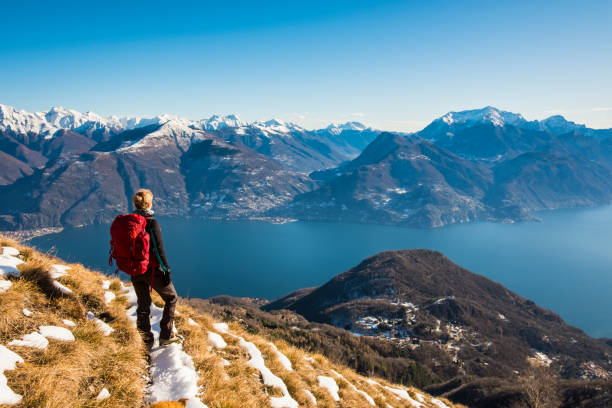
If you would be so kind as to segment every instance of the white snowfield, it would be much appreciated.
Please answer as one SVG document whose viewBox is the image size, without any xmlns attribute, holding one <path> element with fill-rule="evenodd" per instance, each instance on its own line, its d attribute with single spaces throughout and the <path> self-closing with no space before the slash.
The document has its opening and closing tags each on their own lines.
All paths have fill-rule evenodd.
<svg viewBox="0 0 612 408">
<path fill-rule="evenodd" d="M 109 280 L 103 280 L 102 284 L 102 288 L 105 290 L 109 290 L 110 289 L 111 281 Z"/>
<path fill-rule="evenodd" d="M 208 334 L 208 338 L 209 344 L 213 347 L 220 349 L 226 348 L 227 344 L 221 336 L 215 332 L 209 331 Z"/>
<path fill-rule="evenodd" d="M 7 386 L 7 379 L 3 371 L 14 370 L 17 363 L 23 363 L 24 361 L 20 356 L 2 345 L 0 345 L 0 404 L 14 405 L 20 403 L 22 399 L 21 395 L 17 394 Z"/>
<path fill-rule="evenodd" d="M 280 352 L 274 344 L 270 342 L 269 344 L 274 351 L 280 364 L 287 370 L 289 371 L 293 371 L 292 365 L 290 360 L 282 353 Z"/>
<path fill-rule="evenodd" d="M 376 406 L 376 404 L 373 398 L 368 394 L 364 391 L 357 388 L 356 387 L 355 385 L 350 382 L 343 376 L 339 373 L 334 370 L 331 370 L 336 376 L 342 379 L 356 392 L 362 395 L 370 405 L 375 406 Z"/>
<path fill-rule="evenodd" d="M 339 393 L 338 395 L 339 388 L 336 382 L 333 378 L 326 376 L 318 376 L 317 378 L 320 386 L 324 388 L 329 392 L 335 402 L 340 400 Z"/>
<path fill-rule="evenodd" d="M 23 336 L 21 340 L 14 340 L 8 343 L 9 346 L 15 346 L 30 347 L 40 349 L 44 349 L 48 346 L 49 342 L 44 336 L 37 332 L 33 332 Z"/>
<path fill-rule="evenodd" d="M 24 316 L 29 317 L 33 314 L 29 309 L 24 308 L 23 310 L 22 308 L 22 312 Z"/>
<path fill-rule="evenodd" d="M 299 404 L 290 395 L 286 385 L 283 380 L 272 373 L 266 365 L 261 352 L 253 343 L 245 341 L 242 337 L 238 337 L 240 346 L 248 352 L 250 358 L 247 364 L 260 372 L 264 385 L 278 388 L 283 392 L 283 397 L 270 397 L 271 408 L 298 408 Z"/>
<path fill-rule="evenodd" d="M 56 326 L 39 326 L 39 331 L 42 336 L 52 339 L 62 341 L 74 341 L 75 338 L 71 331 L 65 328 Z"/>
<path fill-rule="evenodd" d="M 150 376 L 151 382 L 147 390 L 147 399 L 149 403 L 164 401 L 175 401 L 183 398 L 187 400 L 186 408 L 208 408 L 196 397 L 199 392 L 198 377 L 192 358 L 182 350 L 182 344 L 175 343 L 162 347 L 154 347 L 151 353 Z M 122 287 L 130 305 L 126 313 L 133 326 L 136 326 L 137 297 L 132 286 L 127 286 L 122 283 Z M 159 340 L 160 325 L 163 309 L 151 304 L 151 324 L 156 342 Z"/>
</svg>

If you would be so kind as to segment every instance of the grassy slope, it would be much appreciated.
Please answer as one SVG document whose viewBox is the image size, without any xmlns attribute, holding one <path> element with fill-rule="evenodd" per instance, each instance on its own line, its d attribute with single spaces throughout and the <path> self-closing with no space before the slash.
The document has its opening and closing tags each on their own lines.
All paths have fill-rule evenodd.
<svg viewBox="0 0 612 408">
<path fill-rule="evenodd" d="M 0 344 L 4 345 L 38 329 L 42 325 L 64 326 L 61 320 L 68 319 L 78 324 L 72 330 L 76 340 L 72 342 L 49 341 L 49 346 L 43 350 L 14 346 L 9 347 L 22 356 L 25 362 L 12 371 L 5 371 L 9 388 L 24 397 L 19 407 L 144 407 L 144 392 L 148 370 L 146 355 L 138 334 L 126 317 L 127 300 L 124 296 L 119 280 L 113 278 L 110 289 L 117 296 L 110 304 L 105 304 L 102 281 L 109 278 L 75 263 L 59 281 L 74 292 L 66 296 L 53 289 L 48 274 L 51 265 L 62 261 L 0 237 L 0 245 L 18 248 L 25 263 L 19 266 L 21 277 L 12 279 L 13 285 L 5 292 L 0 294 Z M 321 355 L 312 355 L 278 340 L 274 344 L 292 362 L 293 372 L 284 369 L 265 336 L 248 334 L 238 322 L 230 323 L 230 334 L 220 333 L 228 345 L 223 349 L 212 348 L 207 333 L 215 330 L 213 317 L 180 303 L 175 326 L 185 336 L 184 351 L 192 357 L 199 375 L 200 399 L 211 408 L 268 407 L 271 396 L 282 396 L 280 390 L 263 385 L 258 371 L 248 365 L 249 356 L 239 343 L 237 335 L 255 344 L 262 353 L 267 367 L 285 382 L 290 394 L 302 407 L 315 407 L 305 390 L 310 390 L 317 400 L 318 407 L 369 407 L 367 400 L 356 388 L 369 394 L 379 407 L 410 407 L 408 400 L 400 399 L 384 386 L 406 390 L 413 399 L 421 395 L 425 406 L 435 406 L 429 396 L 415 389 L 394 385 L 380 379 L 375 383 L 345 367 L 333 364 Z M 320 386 L 317 379 L 319 375 L 333 377 L 339 386 L 340 402 L 334 402 L 328 391 Z M 115 331 L 108 336 L 103 336 L 94 323 L 84 316 L 89 311 L 109 322 Z M 110 391 L 110 397 L 99 402 L 96 397 L 104 386 Z M 155 408 L 184 406 L 181 402 L 173 404 L 153 404 Z M 22 311 L 25 307 L 34 313 L 27 318 Z M 341 379 L 332 370 L 342 374 Z"/>
</svg>

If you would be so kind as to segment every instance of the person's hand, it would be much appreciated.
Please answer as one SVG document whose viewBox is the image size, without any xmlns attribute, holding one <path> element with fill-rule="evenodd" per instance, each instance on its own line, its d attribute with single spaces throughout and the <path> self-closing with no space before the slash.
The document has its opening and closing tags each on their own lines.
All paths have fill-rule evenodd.
<svg viewBox="0 0 612 408">
<path fill-rule="evenodd" d="M 161 280 L 164 285 L 165 286 L 169 285 L 171 281 L 171 271 L 169 267 L 165 272 L 164 270 L 160 268 L 160 270 L 162 278 Z"/>
</svg>

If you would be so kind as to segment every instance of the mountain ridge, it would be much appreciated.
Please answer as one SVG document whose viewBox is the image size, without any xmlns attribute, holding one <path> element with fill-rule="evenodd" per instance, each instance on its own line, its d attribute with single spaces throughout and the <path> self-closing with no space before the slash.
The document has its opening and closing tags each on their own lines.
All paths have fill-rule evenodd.
<svg viewBox="0 0 612 408">
<path fill-rule="evenodd" d="M 434 372 L 442 382 L 457 380 L 459 385 L 450 386 L 441 394 L 456 402 L 469 403 L 458 394 L 458 387 L 479 383 L 478 378 L 496 378 L 502 382 L 516 382 L 517 373 L 523 372 L 533 365 L 542 365 L 567 381 L 578 378 L 586 378 L 599 381 L 612 381 L 612 346 L 608 339 L 592 339 L 579 329 L 568 325 L 557 315 L 514 293 L 498 283 L 460 267 L 438 252 L 429 250 L 384 251 L 365 259 L 353 268 L 336 276 L 320 287 L 301 289 L 262 306 L 263 311 L 272 312 L 287 309 L 300 315 L 310 322 L 328 324 L 356 335 L 378 340 L 383 343 L 391 343 Z M 476 398 L 468 405 L 485 406 L 483 400 Z M 427 351 L 430 344 L 439 346 L 440 352 Z M 483 396 L 495 394 L 483 389 Z"/>
<path fill-rule="evenodd" d="M 277 120 L 246 124 L 236 116 L 213 116 L 209 122 L 191 121 L 167 115 L 151 119 L 123 120 L 128 130 L 118 131 L 87 120 L 98 120 L 94 114 L 80 117 L 75 110 L 57 109 L 27 117 L 19 123 L 39 129 L 43 120 L 55 125 L 70 126 L 51 133 L 16 133 L 0 127 L 0 149 L 7 158 L 0 174 L 0 230 L 9 231 L 78 226 L 110 221 L 113 212 L 127 210 L 128 196 L 146 182 L 160 200 L 160 210 L 167 215 L 234 219 L 305 220 L 342 221 L 387 224 L 426 228 L 476 221 L 516 222 L 535 219 L 534 211 L 600 205 L 612 202 L 612 137 L 606 137 L 607 130 L 589 129 L 556 116 L 540 121 L 526 121 L 521 115 L 489 108 L 449 113 L 415 134 L 397 134 L 376 131 L 354 121 L 313 131 Z M 58 205 L 36 208 L 37 201 L 28 204 L 28 216 L 24 216 L 17 204 L 30 194 L 60 197 L 62 188 L 70 190 Z M 95 217 L 78 210 L 85 203 L 99 211 Z"/>
</svg>

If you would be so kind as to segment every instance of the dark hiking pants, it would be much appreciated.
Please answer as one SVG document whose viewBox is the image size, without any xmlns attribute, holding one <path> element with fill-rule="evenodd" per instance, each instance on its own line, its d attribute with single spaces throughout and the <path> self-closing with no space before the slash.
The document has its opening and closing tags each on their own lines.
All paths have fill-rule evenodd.
<svg viewBox="0 0 612 408">
<path fill-rule="evenodd" d="M 137 298 L 137 327 L 146 343 L 153 343 L 153 334 L 151 328 L 150 318 L 151 298 L 149 289 L 151 280 L 151 270 L 145 274 L 133 277 L 131 279 Z M 162 318 L 160 322 L 160 338 L 167 339 L 171 337 L 177 298 L 177 294 L 172 282 L 165 286 L 162 282 L 163 278 L 156 272 L 153 282 L 153 288 L 160 296 L 165 303 Z"/>
</svg>

